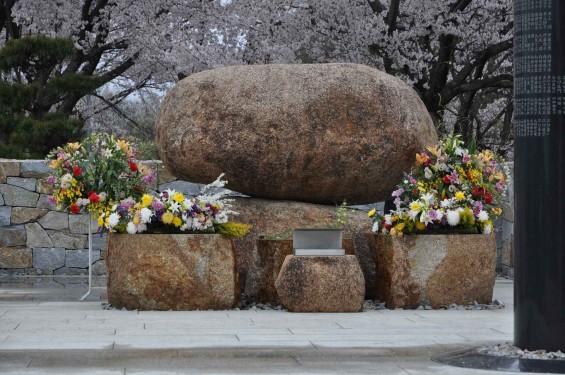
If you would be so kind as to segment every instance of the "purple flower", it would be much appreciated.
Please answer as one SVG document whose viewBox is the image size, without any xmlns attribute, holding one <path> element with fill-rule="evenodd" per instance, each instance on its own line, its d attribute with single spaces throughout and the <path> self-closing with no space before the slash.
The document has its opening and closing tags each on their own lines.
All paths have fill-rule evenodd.
<svg viewBox="0 0 565 375">
<path fill-rule="evenodd" d="M 47 201 L 51 204 L 55 204 L 57 203 L 55 197 L 54 197 L 50 195 L 47 197 Z"/>
<path fill-rule="evenodd" d="M 417 184 L 417 180 L 415 179 L 410 175 L 409 174 L 408 178 L 411 184 Z"/>
<path fill-rule="evenodd" d="M 495 184 L 495 188 L 497 191 L 501 191 L 505 189 L 505 183 L 503 182 L 499 182 Z"/>
<path fill-rule="evenodd" d="M 49 176 L 48 177 L 46 181 L 49 185 L 54 186 L 56 181 L 55 176 L 51 175 Z"/>
<path fill-rule="evenodd" d="M 478 201 L 475 201 L 474 205 L 474 209 L 473 211 L 479 212 L 483 209 L 483 205 L 482 202 Z"/>
<path fill-rule="evenodd" d="M 402 188 L 400 188 L 392 192 L 392 196 L 397 198 L 401 196 L 400 195 L 404 192 L 404 189 Z"/>
<path fill-rule="evenodd" d="M 164 209 L 164 205 L 159 201 L 155 200 L 152 202 L 152 206 L 155 211 L 159 211 Z"/>
<path fill-rule="evenodd" d="M 142 182 L 147 185 L 150 185 L 152 182 L 154 178 L 154 176 L 151 172 L 143 177 L 142 178 Z"/>
<path fill-rule="evenodd" d="M 441 218 L 437 210 L 429 210 L 427 213 L 430 219 L 433 221 L 439 220 Z"/>
</svg>

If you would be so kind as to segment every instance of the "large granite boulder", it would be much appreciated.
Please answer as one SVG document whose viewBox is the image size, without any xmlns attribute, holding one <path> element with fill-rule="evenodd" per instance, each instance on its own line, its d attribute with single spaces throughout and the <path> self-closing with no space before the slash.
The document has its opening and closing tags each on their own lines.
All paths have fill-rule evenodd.
<svg viewBox="0 0 565 375">
<path fill-rule="evenodd" d="M 261 256 L 257 251 L 256 241 L 262 237 L 284 239 L 292 239 L 292 229 L 301 228 L 326 228 L 335 223 L 337 207 L 290 201 L 279 201 L 251 198 L 234 198 L 233 207 L 239 214 L 233 219 L 253 225 L 252 231 L 243 239 L 233 241 L 238 260 L 237 264 L 240 280 L 253 282 L 264 277 L 255 273 L 264 271 L 267 265 L 252 266 L 254 262 L 260 262 Z M 367 234 L 371 232 L 371 225 L 366 212 L 350 210 L 348 214 L 348 222 L 344 227 L 344 247 L 348 252 L 348 244 L 352 242 L 353 252 L 358 258 L 366 280 L 368 298 L 372 298 L 374 288 L 375 270 L 376 269 L 372 253 L 372 247 L 367 241 Z M 257 286 L 251 285 L 249 291 L 252 296 Z M 292 250 L 292 245 L 289 246 L 286 251 Z M 246 288 L 246 284 L 241 285 Z"/>
<path fill-rule="evenodd" d="M 233 66 L 196 73 L 182 80 L 165 97 L 157 123 L 156 140 L 160 146 L 163 163 L 178 178 L 199 183 L 208 183 L 225 171 L 231 189 L 254 197 L 331 204 L 345 199 L 352 204 L 371 203 L 388 199 L 392 190 L 414 163 L 414 154 L 426 146 L 438 142 L 435 128 L 426 108 L 414 90 L 396 78 L 373 68 L 356 64 L 301 64 L 297 65 L 271 65 Z"/>
<path fill-rule="evenodd" d="M 291 312 L 357 312 L 362 310 L 364 298 L 364 279 L 356 257 L 351 255 L 337 256 L 295 256 L 291 255 L 286 257 L 278 277 L 275 282 L 275 287 L 284 306 Z"/>
<path fill-rule="evenodd" d="M 480 303 L 491 303 L 496 273 L 496 240 L 494 235 L 448 234 L 450 235 L 406 235 L 399 238 L 386 235 L 368 235 L 373 240 L 375 259 L 377 267 L 374 298 L 386 302 L 386 308 L 411 307 L 419 305 L 430 305 L 434 308 L 452 304 L 466 304 L 473 301 Z"/>
<path fill-rule="evenodd" d="M 108 238 L 107 254 L 108 292 L 108 302 L 119 308 L 146 310 L 190 310 L 225 309 L 234 307 L 239 301 L 239 296 L 235 268 L 235 256 L 231 240 L 220 235 L 208 234 L 195 235 L 191 234 L 110 234 Z"/>
</svg>

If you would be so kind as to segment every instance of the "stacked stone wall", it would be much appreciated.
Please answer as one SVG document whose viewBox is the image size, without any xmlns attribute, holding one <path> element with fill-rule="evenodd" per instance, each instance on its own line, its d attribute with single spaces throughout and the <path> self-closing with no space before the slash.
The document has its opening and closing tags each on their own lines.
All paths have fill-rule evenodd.
<svg viewBox="0 0 565 375">
<path fill-rule="evenodd" d="M 88 271 L 88 246 L 89 216 L 68 214 L 57 210 L 47 199 L 51 192 L 50 187 L 42 181 L 52 172 L 44 160 L 20 160 L 0 159 L 0 283 L 16 283 L 23 282 L 58 287 L 62 286 L 70 287 L 87 282 Z M 202 185 L 178 181 L 164 169 L 160 161 L 144 161 L 155 173 L 156 178 L 152 188 L 162 190 L 170 188 L 192 195 L 197 194 Z M 93 218 L 92 253 L 94 284 L 100 283 L 105 286 L 105 237 L 96 233 L 97 227 Z"/>
</svg>

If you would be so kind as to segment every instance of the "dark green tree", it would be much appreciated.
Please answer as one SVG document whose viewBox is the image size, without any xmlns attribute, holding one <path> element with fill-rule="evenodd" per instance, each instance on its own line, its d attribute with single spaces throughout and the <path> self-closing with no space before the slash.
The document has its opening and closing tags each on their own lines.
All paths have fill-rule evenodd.
<svg viewBox="0 0 565 375">
<path fill-rule="evenodd" d="M 73 56 L 77 53 L 71 40 L 41 36 L 26 36 L 21 38 L 8 40 L 0 53 L 0 157 L 17 158 L 43 158 L 49 150 L 66 142 L 80 139 L 83 120 L 72 113 L 72 108 L 62 105 L 70 98 L 79 98 L 91 93 L 103 83 L 101 78 L 67 71 L 66 67 Z"/>
</svg>

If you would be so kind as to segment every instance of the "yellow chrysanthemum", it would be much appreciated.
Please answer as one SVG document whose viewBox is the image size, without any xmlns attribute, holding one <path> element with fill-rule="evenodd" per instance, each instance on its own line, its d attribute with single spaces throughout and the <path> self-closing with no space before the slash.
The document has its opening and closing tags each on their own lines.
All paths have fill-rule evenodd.
<svg viewBox="0 0 565 375">
<path fill-rule="evenodd" d="M 501 215 L 502 213 L 502 209 L 500 207 L 496 207 L 491 209 L 491 213 L 492 213 L 497 216 Z"/>
<path fill-rule="evenodd" d="M 463 201 L 461 200 L 465 199 L 465 194 L 463 192 L 459 191 L 455 193 L 455 197 L 457 201 Z"/>
<path fill-rule="evenodd" d="M 376 209 L 374 208 L 368 212 L 368 216 L 370 217 L 374 216 L 375 212 L 376 214 Z"/>
<path fill-rule="evenodd" d="M 141 199 L 141 208 L 147 207 L 152 204 L 153 199 L 151 195 L 147 194 L 144 194 Z"/>
<path fill-rule="evenodd" d="M 99 216 L 97 222 L 99 227 L 103 227 L 104 225 L 104 218 L 103 216 Z"/>
<path fill-rule="evenodd" d="M 180 204 L 181 203 L 184 201 L 184 195 L 182 193 L 178 192 L 173 195 L 173 200 Z"/>
<path fill-rule="evenodd" d="M 135 225 L 139 225 L 141 221 L 139 215 L 135 215 L 133 218 L 133 222 Z"/>
<path fill-rule="evenodd" d="M 173 222 L 174 216 L 171 212 L 164 212 L 162 216 L 162 222 L 165 224 L 170 224 Z"/>
<path fill-rule="evenodd" d="M 404 229 L 405 225 L 404 223 L 400 223 L 395 226 L 395 227 L 397 231 L 402 231 Z"/>
<path fill-rule="evenodd" d="M 419 222 L 416 223 L 416 227 L 418 230 L 422 230 L 426 229 L 426 224 L 422 222 L 417 221 Z"/>
<path fill-rule="evenodd" d="M 176 227 L 180 227 L 182 225 L 182 221 L 179 217 L 175 216 L 172 222 L 172 224 Z"/>
</svg>

